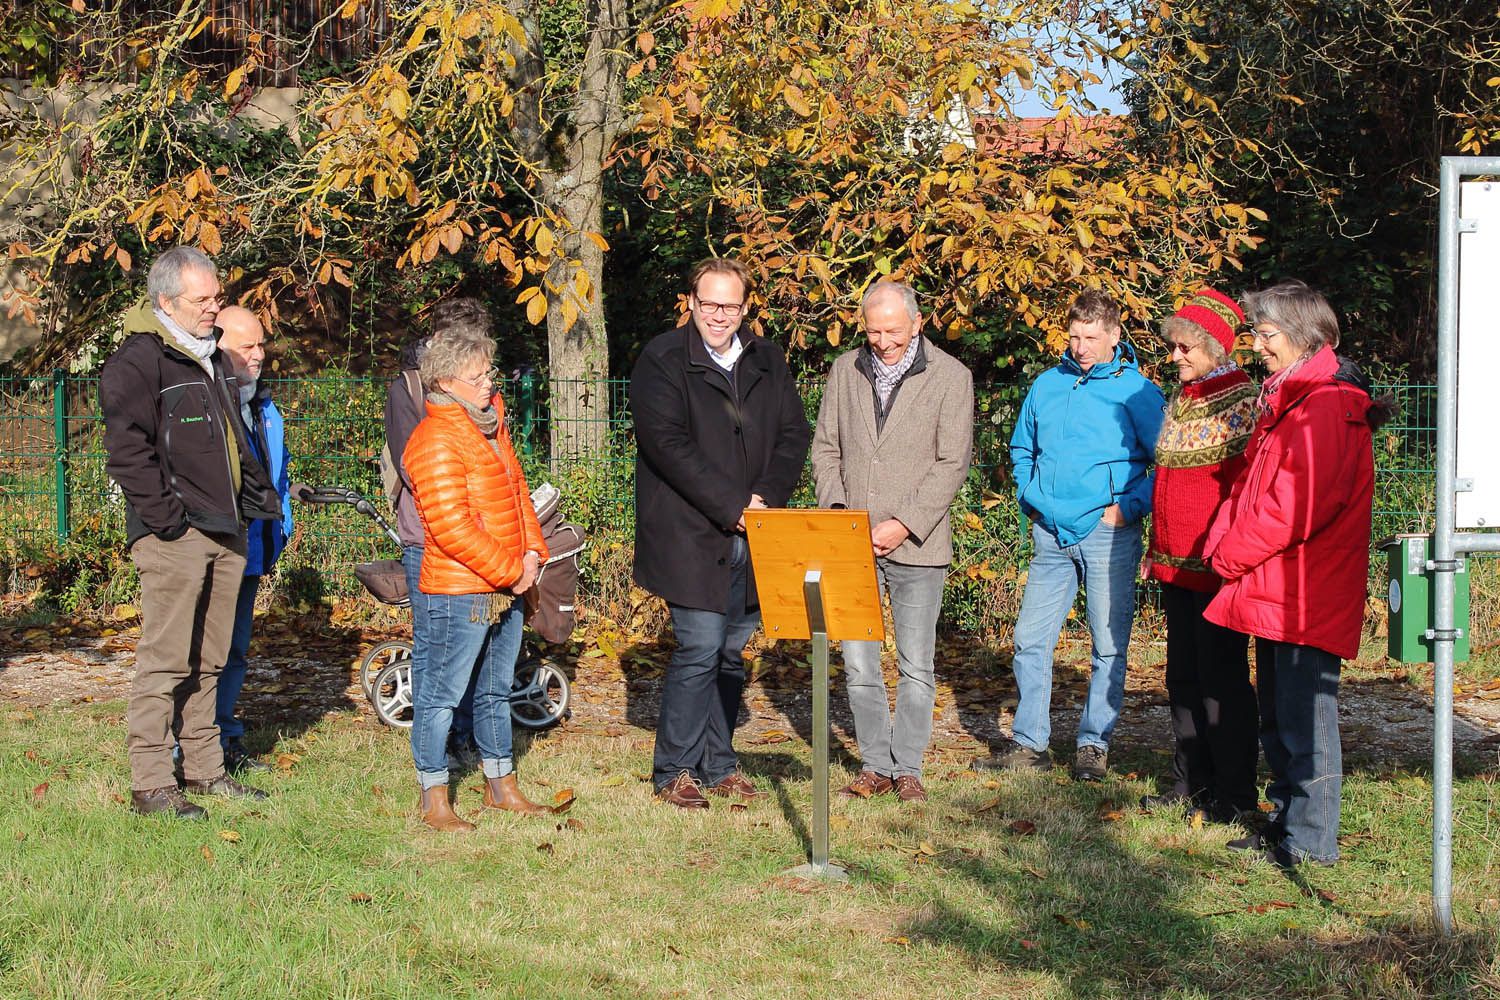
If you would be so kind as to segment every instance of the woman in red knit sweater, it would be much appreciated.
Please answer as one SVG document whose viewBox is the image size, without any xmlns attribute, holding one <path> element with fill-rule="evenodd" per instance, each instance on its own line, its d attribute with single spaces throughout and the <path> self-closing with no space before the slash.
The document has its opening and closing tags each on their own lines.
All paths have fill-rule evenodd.
<svg viewBox="0 0 1500 1000">
<path fill-rule="evenodd" d="M 1234 301 L 1213 289 L 1203 289 L 1163 323 L 1162 333 L 1182 386 L 1171 402 L 1158 440 L 1147 576 L 1159 580 L 1168 629 L 1166 677 L 1175 743 L 1171 789 L 1142 801 L 1146 807 L 1183 803 L 1223 823 L 1256 806 L 1257 708 L 1249 673 L 1247 636 L 1206 621 L 1202 614 L 1222 582 L 1205 561 L 1204 548 L 1209 525 L 1245 465 L 1244 453 L 1255 423 L 1255 387 L 1230 356 L 1243 314 Z"/>
</svg>

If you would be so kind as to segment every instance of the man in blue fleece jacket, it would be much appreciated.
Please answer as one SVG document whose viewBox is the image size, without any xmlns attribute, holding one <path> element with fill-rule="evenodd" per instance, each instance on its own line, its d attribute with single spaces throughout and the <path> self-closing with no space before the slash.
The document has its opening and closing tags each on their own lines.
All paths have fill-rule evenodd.
<svg viewBox="0 0 1500 1000">
<path fill-rule="evenodd" d="M 1009 446 L 1021 509 L 1032 521 L 1033 557 L 1015 630 L 1013 666 L 1019 693 L 1010 746 L 975 765 L 987 769 L 1048 769 L 1051 765 L 1049 746 L 1052 661 L 1062 625 L 1082 583 L 1092 641 L 1091 681 L 1078 728 L 1074 778 L 1098 781 L 1106 774 L 1108 744 L 1122 707 L 1129 638 L 1135 609 L 1135 580 L 1142 553 L 1142 519 L 1150 511 L 1153 483 L 1149 467 L 1164 414 L 1164 394 L 1138 370 L 1132 348 L 1122 343 L 1118 304 L 1104 292 L 1086 291 L 1075 300 L 1068 314 L 1069 346 L 1058 365 L 1037 377 L 1024 402 Z"/>
</svg>

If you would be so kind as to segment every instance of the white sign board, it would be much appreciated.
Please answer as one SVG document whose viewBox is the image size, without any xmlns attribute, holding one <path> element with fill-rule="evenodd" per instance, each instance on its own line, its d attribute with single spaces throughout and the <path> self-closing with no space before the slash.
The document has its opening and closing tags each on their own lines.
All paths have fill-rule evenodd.
<svg viewBox="0 0 1500 1000">
<path fill-rule="evenodd" d="M 1500 392 L 1494 374 L 1500 371 L 1500 182 L 1468 182 L 1461 184 L 1460 217 L 1475 229 L 1460 234 L 1458 329 L 1459 353 L 1457 400 L 1456 472 L 1461 489 L 1456 498 L 1456 524 L 1459 529 L 1500 526 Z M 1461 490 L 1465 479 L 1473 485 L 1470 490 Z"/>
</svg>

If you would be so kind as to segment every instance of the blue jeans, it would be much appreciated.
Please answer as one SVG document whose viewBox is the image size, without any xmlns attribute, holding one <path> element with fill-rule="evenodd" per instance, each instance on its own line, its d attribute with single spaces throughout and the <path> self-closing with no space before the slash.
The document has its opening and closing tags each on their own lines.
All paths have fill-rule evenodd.
<svg viewBox="0 0 1500 1000">
<path fill-rule="evenodd" d="M 401 560 L 407 581 L 412 617 L 412 656 L 411 661 L 412 695 L 415 703 L 422 680 L 428 642 L 428 596 L 420 591 L 419 584 L 421 564 L 424 548 L 420 545 L 408 545 L 403 548 Z M 474 685 L 471 681 L 453 715 L 452 738 L 456 743 L 465 744 L 473 742 L 473 717 Z"/>
<path fill-rule="evenodd" d="M 1034 751 L 1049 748 L 1053 658 L 1063 622 L 1074 602 L 1081 580 L 1086 596 L 1086 614 L 1092 639 L 1091 678 L 1077 733 L 1077 745 L 1106 749 L 1122 708 L 1127 664 L 1127 653 L 1135 608 L 1136 576 L 1142 553 L 1142 533 L 1139 521 L 1115 528 L 1101 520 L 1094 530 L 1073 546 L 1060 547 L 1055 536 L 1037 523 L 1032 526 L 1034 553 L 1015 630 L 1013 665 L 1019 697 L 1013 724 L 1013 739 Z"/>
<path fill-rule="evenodd" d="M 1280 837 L 1280 851 L 1295 861 L 1333 862 L 1339 858 L 1338 839 L 1341 802 L 1342 768 L 1338 712 L 1339 659 L 1331 653 L 1311 647 L 1260 638 L 1256 641 L 1257 680 L 1262 746 L 1272 778 L 1265 795 L 1274 807 L 1272 819 L 1273 835 Z"/>
<path fill-rule="evenodd" d="M 218 728 L 221 745 L 227 748 L 243 739 L 245 728 L 242 721 L 235 717 L 235 708 L 244 683 L 247 665 L 247 654 L 252 632 L 254 607 L 261 575 L 248 575 L 243 577 L 239 589 L 229 649 L 225 663 L 220 675 L 216 695 L 215 721 Z"/>
<path fill-rule="evenodd" d="M 920 777 L 924 753 L 930 740 L 935 699 L 934 666 L 935 634 L 947 567 L 902 565 L 882 558 L 876 561 L 878 583 L 891 604 L 899 672 L 894 723 L 881 667 L 881 642 L 845 639 L 841 644 L 846 686 L 863 768 L 890 777 L 906 775 Z"/>
<path fill-rule="evenodd" d="M 743 535 L 734 537 L 730 562 L 732 573 L 726 613 L 669 605 L 677 647 L 666 670 L 654 751 L 653 780 L 658 790 L 685 770 L 702 783 L 712 786 L 738 768 L 732 741 L 745 680 L 743 649 L 760 621 L 759 611 L 746 611 L 748 547 Z"/>
<path fill-rule="evenodd" d="M 427 594 L 427 648 L 421 687 L 414 690 L 414 718 L 411 735 L 413 757 L 422 789 L 449 784 L 447 744 L 455 712 L 466 689 L 474 689 L 474 730 L 485 777 L 503 777 L 513 772 L 511 696 L 515 666 L 521 646 L 525 603 L 518 597 L 493 625 L 482 620 L 490 606 L 492 594 L 453 595 Z"/>
</svg>

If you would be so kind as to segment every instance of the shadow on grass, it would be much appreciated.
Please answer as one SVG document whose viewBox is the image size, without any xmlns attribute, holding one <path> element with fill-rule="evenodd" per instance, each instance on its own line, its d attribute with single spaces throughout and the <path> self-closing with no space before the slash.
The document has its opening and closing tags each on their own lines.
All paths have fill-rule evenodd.
<svg viewBox="0 0 1500 1000">
<path fill-rule="evenodd" d="M 1483 989 L 1500 990 L 1493 936 L 1469 932 L 1448 939 L 1381 914 L 1352 912 L 1333 893 L 1319 888 L 1323 871 L 1288 871 L 1196 850 L 1193 839 L 1151 834 L 1152 843 L 1130 844 L 1118 822 L 1101 818 L 1114 806 L 1104 796 L 1120 792 L 1064 786 L 1053 792 L 1032 823 L 1001 806 L 965 821 L 990 826 L 997 845 L 986 851 L 967 849 L 957 836 L 953 848 L 916 861 L 937 865 L 964 885 L 938 893 L 896 929 L 896 934 L 958 950 L 976 970 L 1044 973 L 1076 997 L 1180 995 L 1223 997 L 1325 996 L 1331 995 L 1453 997 L 1492 995 Z M 898 872 L 876 872 L 874 877 L 898 883 Z M 906 834 L 903 819 L 893 819 L 892 834 Z M 992 903 L 974 906 L 975 890 Z"/>
</svg>

